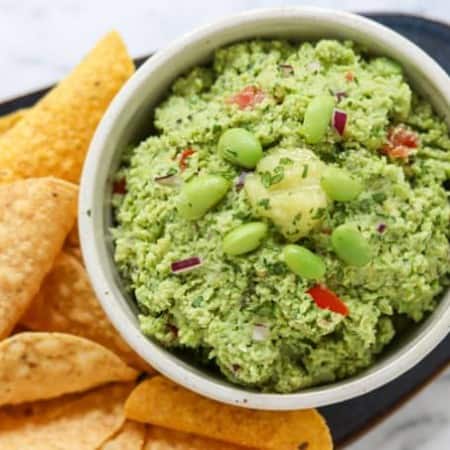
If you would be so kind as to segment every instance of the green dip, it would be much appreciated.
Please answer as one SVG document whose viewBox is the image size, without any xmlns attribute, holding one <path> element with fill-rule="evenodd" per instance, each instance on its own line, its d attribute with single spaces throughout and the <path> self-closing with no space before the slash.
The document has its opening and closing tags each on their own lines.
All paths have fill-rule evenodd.
<svg viewBox="0 0 450 450">
<path fill-rule="evenodd" d="M 170 348 L 188 351 L 205 363 L 215 365 L 231 382 L 267 391 L 290 392 L 348 377 L 371 365 L 383 349 L 407 323 L 419 322 L 436 307 L 440 295 L 449 283 L 449 225 L 450 209 L 445 185 L 450 175 L 450 141 L 446 124 L 435 115 L 430 104 L 413 93 L 397 63 L 386 58 L 368 56 L 352 43 L 323 40 L 313 44 L 254 40 L 217 50 L 210 66 L 197 67 L 175 81 L 166 100 L 155 110 L 153 135 L 124 154 L 123 163 L 115 178 L 121 186 L 113 197 L 116 224 L 114 228 L 115 260 L 126 286 L 138 302 L 142 332 Z M 225 131 L 234 128 L 244 128 L 260 141 L 264 155 L 253 173 L 247 175 L 244 187 L 235 181 L 244 170 L 218 151 L 218 141 Z M 180 213 L 179 201 L 183 185 L 204 175 L 218 175 L 228 181 L 226 195 L 194 221 Z M 331 95 L 336 108 L 345 114 L 345 127 L 325 117 L 325 132 L 319 139 L 307 137 L 305 113 L 314 97 Z M 328 167 L 345 169 L 362 188 L 351 201 L 332 201 L 321 187 L 323 172 Z M 256 221 L 262 237 L 255 250 L 239 255 L 224 252 L 224 237 L 238 226 Z M 341 241 L 332 245 L 333 231 L 342 224 L 358 233 L 359 246 L 367 251 L 363 258 L 340 258 Z M 282 257 L 284 247 L 295 242 L 305 248 L 300 255 L 316 255 L 315 268 L 301 267 L 296 274 Z M 337 309 L 313 299 L 308 289 L 323 287 L 340 298 Z M 194 257 L 201 258 L 202 264 L 187 272 L 172 273 L 172 263 Z M 239 252 L 233 235 L 227 245 Z M 304 279 L 299 273 L 313 273 Z"/>
</svg>

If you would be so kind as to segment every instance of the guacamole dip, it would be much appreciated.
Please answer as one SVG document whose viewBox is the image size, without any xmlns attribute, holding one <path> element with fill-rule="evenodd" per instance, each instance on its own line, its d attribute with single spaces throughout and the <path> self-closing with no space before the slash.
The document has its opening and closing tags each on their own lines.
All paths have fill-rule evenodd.
<svg viewBox="0 0 450 450">
<path fill-rule="evenodd" d="M 168 95 L 155 111 L 152 134 L 136 147 L 126 151 L 114 185 L 114 257 L 125 284 L 138 304 L 142 332 L 167 347 L 193 354 L 200 362 L 219 369 L 229 381 L 266 391 L 290 392 L 348 377 L 371 365 L 398 332 L 432 312 L 449 280 L 449 224 L 448 179 L 450 172 L 450 141 L 445 123 L 437 117 L 429 103 L 413 92 L 397 63 L 387 58 L 369 56 L 352 43 L 324 40 L 314 43 L 254 40 L 217 50 L 209 66 L 197 67 L 174 82 Z"/>
</svg>

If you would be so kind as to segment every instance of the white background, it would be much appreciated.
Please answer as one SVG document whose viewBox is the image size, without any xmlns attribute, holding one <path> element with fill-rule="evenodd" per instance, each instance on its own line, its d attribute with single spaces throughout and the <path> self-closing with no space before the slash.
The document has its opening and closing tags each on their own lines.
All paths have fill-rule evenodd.
<svg viewBox="0 0 450 450">
<path fill-rule="evenodd" d="M 312 0 L 308 1 L 252 0 L 38 0 L 0 0 L 0 98 L 9 97 L 59 79 L 70 69 L 101 35 L 113 28 L 120 30 L 133 56 L 144 55 L 167 44 L 171 40 L 197 26 L 231 13 L 257 7 L 296 5 L 310 5 L 340 8 L 356 11 L 400 11 L 431 16 L 450 20 L 450 0 Z"/>
<path fill-rule="evenodd" d="M 130 0 L 123 1 L 111 0 L 0 0 L 0 101 L 52 83 L 65 75 L 102 34 L 113 28 L 121 32 L 133 56 L 141 56 L 163 47 L 171 40 L 199 25 L 206 23 L 230 13 L 257 7 L 296 5 L 310 5 L 339 8 L 355 11 L 398 11 L 422 15 L 450 22 L 450 0 L 346 0 L 292 1 L 288 2 L 272 0 Z M 448 370 L 409 403 L 359 441 L 350 446 L 350 450 L 450 450 L 450 371 Z"/>
</svg>

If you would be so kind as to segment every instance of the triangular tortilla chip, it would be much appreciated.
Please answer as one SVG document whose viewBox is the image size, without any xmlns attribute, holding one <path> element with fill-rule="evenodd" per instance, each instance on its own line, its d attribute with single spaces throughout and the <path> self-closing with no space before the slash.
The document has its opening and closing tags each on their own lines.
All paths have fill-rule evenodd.
<svg viewBox="0 0 450 450">
<path fill-rule="evenodd" d="M 0 134 L 4 133 L 10 129 L 23 118 L 25 113 L 26 109 L 21 109 L 9 114 L 0 117 Z"/>
<path fill-rule="evenodd" d="M 96 449 L 112 435 L 116 433 L 123 425 L 125 421 L 123 410 L 123 404 L 133 385 L 128 384 L 112 384 L 87 393 L 66 396 L 56 399 L 33 403 L 0 408 L 0 449 L 15 450 L 91 450 Z"/>
<path fill-rule="evenodd" d="M 50 269 L 63 244 L 64 240 L 75 222 L 78 190 L 75 185 L 53 178 L 41 178 L 39 179 L 30 179 L 0 186 L 0 340 L 10 333 L 37 293 L 43 279 Z"/>
<path fill-rule="evenodd" d="M 125 413 L 129 419 L 161 426 L 242 446 L 280 450 L 296 450 L 301 447 L 310 450 L 332 450 L 332 440 L 324 419 L 316 410 L 286 411 L 281 412 L 254 410 L 231 406 L 208 399 L 185 389 L 161 376 L 157 376 L 142 382 L 132 393 L 125 404 Z"/>
<path fill-rule="evenodd" d="M 65 245 L 64 250 L 67 254 L 72 256 L 78 261 L 83 264 L 83 260 L 81 251 L 80 247 L 72 247 L 66 246 Z"/>
<path fill-rule="evenodd" d="M 99 450 L 142 450 L 144 443 L 146 433 L 146 429 L 145 425 L 130 421 L 126 421 L 120 431 L 101 446 Z"/>
<path fill-rule="evenodd" d="M 80 242 L 78 230 L 78 223 L 75 223 L 74 227 L 71 230 L 68 235 L 65 243 L 65 247 L 68 248 L 80 248 Z"/>
<path fill-rule="evenodd" d="M 52 398 L 69 393 L 83 391 L 106 383 L 119 381 L 124 382 L 134 380 L 138 374 L 135 370 L 130 368 L 116 355 L 104 347 L 91 341 L 71 335 L 56 333 L 25 332 L 17 334 L 5 340 L 0 343 L 0 405 L 21 403 Z"/>
<path fill-rule="evenodd" d="M 134 71 L 134 66 L 120 37 L 115 31 L 105 36 L 65 80 L 52 90 L 41 100 L 12 128 L 0 137 L 0 184 L 19 179 L 35 177 L 54 176 L 74 182 L 78 182 L 86 153 L 94 132 L 108 105 L 121 87 Z"/>
<path fill-rule="evenodd" d="M 248 447 L 237 446 L 235 445 L 185 433 L 164 428 L 151 426 L 149 428 L 144 447 L 144 450 L 253 450 Z"/>
<path fill-rule="evenodd" d="M 73 334 L 98 342 L 114 352 L 130 365 L 141 370 L 153 371 L 125 342 L 116 331 L 109 321 L 99 303 L 92 289 L 86 272 L 80 261 L 73 256 L 63 252 L 58 257 L 52 269 L 42 283 L 40 291 L 23 317 L 20 322 L 31 330 L 58 332 Z"/>
</svg>

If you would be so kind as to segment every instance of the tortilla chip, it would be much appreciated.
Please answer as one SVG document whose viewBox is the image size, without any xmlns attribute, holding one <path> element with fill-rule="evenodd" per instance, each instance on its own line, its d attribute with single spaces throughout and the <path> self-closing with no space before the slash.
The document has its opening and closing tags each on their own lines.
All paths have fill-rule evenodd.
<svg viewBox="0 0 450 450">
<path fill-rule="evenodd" d="M 149 428 L 144 447 L 144 450 L 252 450 L 248 447 L 238 446 L 190 434 L 153 426 Z"/>
<path fill-rule="evenodd" d="M 56 257 L 59 253 L 67 234 L 74 224 L 77 211 L 77 200 L 78 190 L 75 185 L 53 178 L 42 178 L 40 179 L 31 179 L 0 186 L 0 340 L 10 333 L 37 293 L 42 281 L 51 268 Z"/>
<path fill-rule="evenodd" d="M 21 109 L 9 114 L 0 117 L 0 134 L 4 133 L 10 129 L 23 118 L 26 109 Z"/>
<path fill-rule="evenodd" d="M 78 228 L 78 223 L 76 222 L 74 226 L 69 233 L 66 240 L 65 245 L 66 248 L 75 248 L 79 249 L 80 247 L 80 242 Z"/>
<path fill-rule="evenodd" d="M 80 262 L 80 264 L 83 264 L 83 260 L 81 250 L 79 247 L 64 247 L 64 251 L 69 255 L 74 257 L 76 260 Z"/>
<path fill-rule="evenodd" d="M 13 336 L 0 343 L 0 405 L 21 403 L 52 398 L 69 393 L 80 392 L 104 384 L 117 381 L 124 382 L 134 380 L 139 373 L 130 368 L 117 356 L 104 347 L 91 341 L 67 334 L 53 333 L 25 332 Z"/>
<path fill-rule="evenodd" d="M 153 371 L 125 342 L 116 331 L 109 321 L 98 301 L 92 289 L 86 272 L 80 261 L 73 256 L 63 252 L 58 257 L 51 271 L 43 281 L 40 291 L 23 317 L 20 322 L 31 330 L 59 332 L 77 335 L 97 342 L 110 349 L 130 365 L 141 370 Z"/>
<path fill-rule="evenodd" d="M 126 421 L 126 422 L 121 429 L 115 436 L 111 438 L 100 447 L 100 450 L 142 450 L 143 448 L 146 432 L 146 428 L 144 425 L 134 422 L 130 421 Z"/>
<path fill-rule="evenodd" d="M 74 182 L 78 182 L 86 153 L 94 132 L 108 105 L 121 87 L 134 71 L 134 66 L 120 37 L 116 32 L 111 32 L 102 39 L 71 74 L 41 100 L 12 128 L 0 137 L 0 184 L 23 178 L 54 176 Z"/>
<path fill-rule="evenodd" d="M 112 435 L 122 427 L 125 421 L 123 410 L 123 404 L 133 385 L 127 384 L 109 385 L 87 393 L 66 396 L 57 399 L 28 404 L 4 407 L 0 409 L 0 449 L 11 450 L 91 450 L 96 449 Z"/>
<path fill-rule="evenodd" d="M 66 253 L 71 255 L 75 257 L 79 261 L 83 264 L 83 262 L 80 244 L 78 229 L 78 223 L 76 222 L 74 226 L 68 235 L 63 248 Z"/>
<path fill-rule="evenodd" d="M 325 450 L 332 449 L 331 436 L 324 420 L 316 410 L 287 411 L 281 412 L 253 410 L 226 405 L 206 398 L 187 390 L 160 376 L 156 376 L 139 384 L 127 400 L 125 407 L 125 415 L 131 419 L 227 442 L 242 446 L 282 450 L 296 450 L 307 445 L 307 450 Z"/>
</svg>

